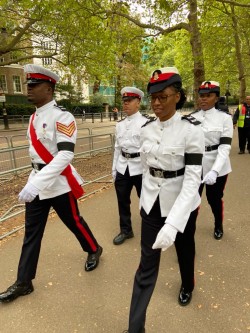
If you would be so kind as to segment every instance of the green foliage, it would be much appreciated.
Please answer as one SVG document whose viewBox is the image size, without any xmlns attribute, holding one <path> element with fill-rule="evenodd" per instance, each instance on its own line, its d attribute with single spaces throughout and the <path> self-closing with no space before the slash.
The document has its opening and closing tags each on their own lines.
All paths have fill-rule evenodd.
<svg viewBox="0 0 250 333">
<path fill-rule="evenodd" d="M 8 115 L 30 115 L 35 111 L 35 107 L 31 105 L 23 104 L 5 104 L 5 107 Z M 3 111 L 3 107 L 1 104 L 0 106 L 0 113 L 1 115 Z"/>
<path fill-rule="evenodd" d="M 98 93 L 95 94 L 94 93 L 91 97 L 90 95 L 90 100 L 91 104 L 99 106 L 102 106 L 104 102 L 105 103 L 108 103 L 108 101 L 106 97 Z"/>
</svg>

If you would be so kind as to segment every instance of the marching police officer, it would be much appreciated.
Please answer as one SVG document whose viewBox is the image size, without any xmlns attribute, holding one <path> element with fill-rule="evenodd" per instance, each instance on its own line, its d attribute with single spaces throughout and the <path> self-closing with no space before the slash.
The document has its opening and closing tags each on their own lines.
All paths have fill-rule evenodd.
<svg viewBox="0 0 250 333">
<path fill-rule="evenodd" d="M 148 119 L 139 112 L 140 104 L 144 94 L 140 89 L 133 87 L 125 87 L 121 90 L 123 110 L 128 116 L 116 124 L 116 138 L 114 155 L 112 168 L 112 172 L 117 196 L 120 221 L 120 232 L 113 240 L 114 245 L 120 245 L 127 239 L 134 237 L 131 220 L 130 199 L 132 188 L 135 187 L 137 192 L 138 197 L 140 197 L 142 177 L 142 168 L 139 150 L 140 146 L 140 135 L 141 127 Z"/>
<path fill-rule="evenodd" d="M 201 122 L 201 126 L 203 130 L 205 138 L 205 152 L 202 165 L 203 169 L 203 179 L 199 191 L 201 196 L 205 184 L 206 190 L 206 195 L 208 202 L 211 207 L 214 217 L 214 238 L 219 241 L 223 236 L 223 218 L 224 214 L 223 209 L 224 208 L 223 199 L 224 191 L 228 175 L 232 171 L 229 157 L 233 133 L 233 122 L 230 114 L 217 109 L 215 106 L 219 98 L 220 92 L 220 84 L 216 81 L 204 81 L 199 88 L 199 103 L 201 110 L 192 113 L 192 116 Z"/>
<path fill-rule="evenodd" d="M 77 203 L 77 199 L 83 195 L 83 190 L 81 186 L 83 182 L 80 176 L 71 164 L 74 154 L 77 132 L 76 123 L 72 114 L 59 108 L 53 98 L 54 88 L 60 77 L 55 73 L 38 65 L 28 64 L 23 67 L 27 75 L 27 84 L 28 100 L 36 106 L 36 111 L 31 117 L 27 134 L 30 146 L 29 151 L 33 169 L 25 186 L 19 194 L 19 201 L 24 202 L 26 207 L 25 222 L 25 232 L 21 255 L 19 263 L 16 282 L 0 295 L 0 302 L 10 302 L 17 298 L 31 293 L 34 289 L 32 281 L 35 278 L 42 238 L 50 209 L 52 206 L 63 222 L 74 234 L 83 249 L 88 255 L 85 265 L 85 271 L 91 271 L 97 267 L 102 253 L 102 248 L 98 243 L 86 222 L 80 215 Z"/>
<path fill-rule="evenodd" d="M 186 99 L 182 86 L 182 81 L 177 69 L 173 67 L 166 67 L 154 71 L 148 85 L 148 90 L 151 100 L 151 106 L 158 119 L 149 121 L 142 127 L 141 136 L 141 146 L 140 150 L 143 170 L 142 190 L 140 200 L 142 222 L 141 241 L 141 260 L 135 275 L 129 318 L 129 333 L 144 333 L 147 307 L 149 303 L 157 280 L 161 254 L 161 250 L 165 250 L 174 243 L 176 248 L 182 281 L 178 299 L 180 305 L 184 306 L 190 303 L 194 286 L 194 268 L 195 246 L 194 237 L 199 204 L 201 200 L 198 191 L 201 179 L 202 159 L 204 148 L 204 136 L 200 127 L 200 123 L 193 117 L 183 117 L 176 111 L 182 107 Z"/>
</svg>

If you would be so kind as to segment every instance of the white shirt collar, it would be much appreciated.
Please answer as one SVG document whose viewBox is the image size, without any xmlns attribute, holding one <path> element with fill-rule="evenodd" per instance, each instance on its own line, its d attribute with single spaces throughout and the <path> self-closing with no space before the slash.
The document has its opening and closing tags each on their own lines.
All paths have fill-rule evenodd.
<svg viewBox="0 0 250 333">
<path fill-rule="evenodd" d="M 50 108 L 55 105 L 57 105 L 55 101 L 56 100 L 52 100 L 52 101 L 42 106 L 43 107 L 36 108 L 36 113 L 38 114 L 45 111 L 46 110 Z"/>
</svg>

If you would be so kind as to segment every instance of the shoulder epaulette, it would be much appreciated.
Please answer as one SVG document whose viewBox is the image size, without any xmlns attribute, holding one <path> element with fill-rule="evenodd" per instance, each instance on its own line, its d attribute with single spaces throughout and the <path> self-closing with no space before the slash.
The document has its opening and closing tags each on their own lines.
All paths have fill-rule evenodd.
<svg viewBox="0 0 250 333">
<path fill-rule="evenodd" d="M 194 125 L 198 125 L 202 123 L 199 121 L 194 117 L 190 115 L 185 115 L 184 117 L 183 115 L 181 119 L 183 120 L 187 120 Z"/>
<path fill-rule="evenodd" d="M 54 105 L 54 106 L 62 111 L 66 111 L 68 110 L 64 107 L 59 105 Z"/>
<path fill-rule="evenodd" d="M 151 116 L 146 117 L 148 118 L 148 121 L 143 125 L 141 126 L 144 127 L 148 125 L 148 124 L 156 120 L 158 118 Z"/>
</svg>

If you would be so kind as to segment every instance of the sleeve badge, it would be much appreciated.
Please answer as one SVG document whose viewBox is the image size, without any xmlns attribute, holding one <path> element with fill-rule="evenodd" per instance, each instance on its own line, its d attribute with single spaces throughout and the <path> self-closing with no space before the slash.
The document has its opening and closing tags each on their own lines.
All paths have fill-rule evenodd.
<svg viewBox="0 0 250 333">
<path fill-rule="evenodd" d="M 69 137 L 71 137 L 74 133 L 76 129 L 76 126 L 74 121 L 73 121 L 68 125 L 66 125 L 59 122 L 56 122 L 56 127 L 58 132 L 62 133 Z"/>
</svg>

